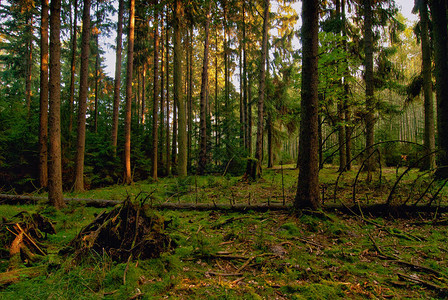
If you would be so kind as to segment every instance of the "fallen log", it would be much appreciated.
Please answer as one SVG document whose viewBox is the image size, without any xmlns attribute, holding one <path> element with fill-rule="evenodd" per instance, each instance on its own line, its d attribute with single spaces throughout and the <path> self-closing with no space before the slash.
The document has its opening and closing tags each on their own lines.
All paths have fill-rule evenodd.
<svg viewBox="0 0 448 300">
<path fill-rule="evenodd" d="M 27 279 L 36 277 L 45 274 L 47 270 L 47 266 L 38 266 L 36 267 L 35 267 L 15 269 L 2 273 L 0 273 L 0 286 L 7 285 L 14 283 L 27 278 Z"/>
<path fill-rule="evenodd" d="M 10 204 L 14 205 L 19 204 L 34 204 L 44 202 L 48 202 L 48 197 L 25 195 L 20 195 L 0 194 L 0 204 Z M 123 201 L 115 200 L 96 199 L 88 198 L 76 198 L 68 197 L 63 199 L 66 203 L 75 202 L 83 203 L 87 206 L 101 207 L 105 207 L 114 206 L 122 202 Z"/>
</svg>

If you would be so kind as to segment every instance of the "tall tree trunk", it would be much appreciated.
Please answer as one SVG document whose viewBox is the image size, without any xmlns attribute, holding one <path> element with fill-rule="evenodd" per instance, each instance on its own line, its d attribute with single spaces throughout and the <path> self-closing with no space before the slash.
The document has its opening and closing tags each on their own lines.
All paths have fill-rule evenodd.
<svg viewBox="0 0 448 300">
<path fill-rule="evenodd" d="M 169 68 L 169 46 L 170 48 L 169 40 L 169 36 L 168 15 L 168 9 L 166 12 L 166 25 L 167 23 L 166 30 L 165 40 L 166 46 L 165 48 L 166 50 L 166 103 L 166 146 L 165 151 L 166 149 L 166 169 L 167 175 L 171 174 L 171 167 L 170 144 L 170 114 L 169 91 L 169 73 L 170 75 Z M 173 133 L 174 135 L 174 128 Z"/>
<path fill-rule="evenodd" d="M 123 182 L 126 184 L 130 184 L 132 182 L 131 165 L 131 121 L 132 99 L 132 89 L 133 67 L 134 45 L 134 38 L 135 16 L 135 0 L 130 0 L 129 12 L 128 41 L 127 63 L 126 82 L 125 114 L 125 133 L 124 156 L 124 168 L 125 166 Z"/>
<path fill-rule="evenodd" d="M 74 12 L 73 25 L 71 39 L 71 51 L 70 74 L 70 87 L 69 110 L 69 140 L 71 140 L 71 134 L 73 130 L 73 114 L 75 91 L 75 78 L 76 66 L 77 32 L 77 22 L 78 14 L 77 0 L 74 0 Z"/>
<path fill-rule="evenodd" d="M 60 28 L 60 24 L 61 0 L 52 0 L 50 6 L 50 62 L 49 66 L 50 70 L 49 77 L 49 147 L 48 186 L 48 197 L 51 204 L 58 210 L 66 205 L 63 200 L 62 185 L 62 168 L 61 145 L 60 105 L 61 103 L 60 91 L 61 83 L 61 63 L 60 59 L 61 55 Z"/>
<path fill-rule="evenodd" d="M 95 39 L 96 49 L 97 52 L 95 58 L 95 84 L 94 105 L 94 132 L 97 133 L 98 131 L 98 105 L 100 78 L 100 66 L 99 39 L 99 35 L 98 31 L 95 35 Z M 98 24 L 99 23 L 99 19 L 97 19 Z M 97 5 L 98 7 L 98 3 L 97 1 Z"/>
<path fill-rule="evenodd" d="M 81 56 L 80 77 L 80 81 L 78 105 L 77 132 L 77 149 L 75 165 L 75 176 L 74 191 L 84 191 L 84 173 L 83 175 L 84 167 L 85 150 L 86 128 L 86 113 L 87 107 L 88 87 L 89 65 L 90 39 L 90 14 L 91 0 L 84 0 L 83 17 L 83 25 L 81 45 Z"/>
<path fill-rule="evenodd" d="M 366 148 L 368 149 L 366 152 L 367 157 L 370 157 L 366 163 L 366 170 L 374 170 L 373 158 L 371 155 L 374 149 L 372 147 L 374 143 L 374 133 L 375 117 L 374 113 L 375 109 L 373 68 L 373 36 L 372 27 L 373 25 L 372 0 L 363 0 L 364 12 L 364 42 L 365 60 L 364 60 L 366 88 L 365 92 L 366 98 L 366 114 L 365 118 L 366 132 Z"/>
<path fill-rule="evenodd" d="M 160 109 L 159 142 L 159 146 L 158 146 L 160 166 L 159 169 L 163 171 L 162 175 L 167 175 L 166 169 L 165 152 L 165 147 L 164 149 L 165 141 L 165 95 L 164 88 L 165 90 L 164 77 L 165 72 L 164 49 L 164 32 L 163 15 L 160 19 L 161 26 L 160 31 L 160 63 L 161 67 L 160 76 Z"/>
<path fill-rule="evenodd" d="M 30 115 L 31 111 L 31 87 L 32 69 L 33 61 L 32 63 L 33 43 L 33 26 L 34 20 L 31 12 L 28 12 L 29 16 L 27 19 L 27 39 L 28 37 L 27 45 L 26 66 L 25 91 L 26 105 L 28 116 Z"/>
<path fill-rule="evenodd" d="M 208 75 L 209 53 L 209 38 L 210 16 L 212 1 L 209 1 L 207 12 L 207 16 L 205 24 L 204 50 L 203 57 L 203 62 L 201 78 L 200 106 L 200 148 L 199 155 L 198 174 L 204 174 L 206 169 L 207 161 L 207 103 L 208 81 Z"/>
<path fill-rule="evenodd" d="M 263 136 L 264 110 L 264 101 L 266 93 L 266 72 L 267 50 L 267 44 L 269 17 L 269 8 L 270 4 L 269 0 L 264 0 L 263 29 L 262 45 L 260 62 L 259 79 L 258 104 L 258 112 L 257 135 L 255 157 L 257 161 L 256 172 L 255 177 L 260 177 L 262 173 L 262 166 Z"/>
<path fill-rule="evenodd" d="M 302 13 L 303 22 L 302 29 L 303 64 L 302 68 L 301 109 L 301 116 L 299 150 L 299 171 L 297 193 L 295 199 L 294 205 L 296 209 L 307 208 L 316 209 L 320 207 L 319 194 L 318 161 L 318 30 L 319 2 L 314 0 L 303 0 Z"/>
<path fill-rule="evenodd" d="M 153 139 L 152 162 L 152 176 L 153 180 L 158 180 L 158 125 L 158 119 L 159 81 L 159 55 L 159 43 L 158 14 L 156 6 L 158 5 L 157 0 L 155 0 L 154 5 L 155 5 L 154 12 L 154 49 L 153 60 L 154 58 L 153 66 L 154 70 L 153 99 Z"/>
<path fill-rule="evenodd" d="M 345 95 L 343 92 L 338 99 L 337 107 L 338 125 L 338 131 L 339 165 L 339 170 L 340 172 L 344 170 L 346 165 L 346 151 L 345 140 L 346 136 L 345 131 L 346 126 L 345 123 L 345 116 L 344 112 L 345 102 Z M 338 35 L 343 36 L 343 30 L 342 15 L 341 0 L 336 0 L 336 13 L 339 26 L 338 31 Z M 343 90 L 344 84 L 342 78 L 338 82 L 340 90 Z"/>
<path fill-rule="evenodd" d="M 194 130 L 193 127 L 193 76 L 194 78 L 193 69 L 193 23 L 190 23 L 190 32 L 188 40 L 189 40 L 188 51 L 187 50 L 188 55 L 187 60 L 189 61 L 188 66 L 188 101 L 187 106 L 188 115 L 187 148 L 187 170 L 191 170 L 192 150 L 192 139 Z"/>
<path fill-rule="evenodd" d="M 347 79 L 350 75 L 348 71 L 344 76 L 344 119 L 346 124 L 350 124 L 350 107 L 348 101 L 349 90 L 348 79 Z M 346 170 L 351 170 L 351 140 L 352 130 L 351 126 L 345 126 L 345 148 L 346 148 L 345 152 L 346 158 Z M 347 52 L 347 30 L 346 13 L 345 8 L 346 10 L 346 0 L 341 0 L 341 5 L 342 29 L 344 39 L 343 40 L 343 47 Z M 347 60 L 343 63 L 347 64 Z"/>
<path fill-rule="evenodd" d="M 147 67 L 148 69 L 147 63 L 143 63 L 143 68 L 141 72 L 142 79 L 141 86 L 142 86 L 141 93 L 141 109 L 140 116 L 141 124 L 143 125 L 145 124 L 146 112 L 146 75 Z"/>
<path fill-rule="evenodd" d="M 178 145 L 179 149 L 178 156 L 178 174 L 181 178 L 187 176 L 187 137 L 186 111 L 185 102 L 182 93 L 182 60 L 181 37 L 181 18 L 182 4 L 181 0 L 175 0 L 174 21 L 174 98 L 177 105 L 178 113 Z"/>
<path fill-rule="evenodd" d="M 249 128 L 249 114 L 248 91 L 248 83 L 247 78 L 248 74 L 247 69 L 247 52 L 246 29 L 246 23 L 245 12 L 246 2 L 247 1 L 243 0 L 243 26 L 242 30 L 243 34 L 242 40 L 243 54 L 243 101 L 244 115 L 245 137 L 245 148 L 249 156 L 251 156 L 250 147 L 251 142 Z"/>
<path fill-rule="evenodd" d="M 432 69 L 431 60 L 431 55 L 428 24 L 429 22 L 427 0 L 423 0 L 420 5 L 420 27 L 421 37 L 422 59 L 423 86 L 424 94 L 424 117 L 425 121 L 424 140 L 424 144 L 426 147 L 426 155 L 428 155 L 424 162 L 423 169 L 433 169 L 435 166 L 435 153 L 431 153 L 435 151 L 435 135 L 433 97 L 431 67 Z"/>
<path fill-rule="evenodd" d="M 120 94 L 121 72 L 122 50 L 122 40 L 123 24 L 124 4 L 124 0 L 119 0 L 118 20 L 117 29 L 116 63 L 115 68 L 114 91 L 113 110 L 112 133 L 111 137 L 114 154 L 116 154 L 117 143 L 118 131 L 119 111 L 120 101 Z"/>
<path fill-rule="evenodd" d="M 49 47 L 48 43 L 49 13 L 49 0 L 42 0 L 41 15 L 41 37 L 40 46 L 41 50 L 40 65 L 40 116 L 39 143 L 39 180 L 41 188 L 46 188 L 48 185 L 48 112 L 48 97 L 49 93 L 48 72 L 48 57 Z"/>
<path fill-rule="evenodd" d="M 438 147 L 443 152 L 439 155 L 438 160 L 440 166 L 436 173 L 437 177 L 448 178 L 448 83 L 448 51 L 447 42 L 448 38 L 447 29 L 447 16 L 446 12 L 447 6 L 446 0 L 431 0 L 431 13 L 433 22 L 434 46 L 435 53 L 434 57 L 435 63 L 436 92 L 437 100 L 437 113 L 438 135 Z"/>
<path fill-rule="evenodd" d="M 215 38 L 215 62 L 214 60 L 215 68 L 215 80 L 214 84 L 215 88 L 214 94 L 215 112 L 215 148 L 218 150 L 220 146 L 220 132 L 219 128 L 220 120 L 220 113 L 218 99 L 218 33 L 216 29 Z"/>
</svg>

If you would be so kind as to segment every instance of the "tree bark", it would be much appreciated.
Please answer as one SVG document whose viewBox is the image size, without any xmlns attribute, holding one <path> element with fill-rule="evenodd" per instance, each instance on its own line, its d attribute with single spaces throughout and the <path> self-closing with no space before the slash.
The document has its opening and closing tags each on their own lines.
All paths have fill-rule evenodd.
<svg viewBox="0 0 448 300">
<path fill-rule="evenodd" d="M 77 38 L 77 22 L 78 14 L 77 16 L 78 9 L 77 4 L 77 0 L 74 0 L 74 9 L 73 30 L 71 38 L 71 45 L 70 80 L 70 87 L 69 110 L 69 137 L 73 129 L 73 115 L 75 87 L 76 60 Z"/>
<path fill-rule="evenodd" d="M 86 128 L 86 116 L 88 92 L 89 61 L 90 43 L 90 30 L 91 32 L 90 23 L 90 16 L 91 0 L 84 0 L 83 17 L 83 25 L 81 47 L 80 85 L 79 90 L 78 108 L 77 129 L 77 149 L 75 165 L 75 175 L 74 190 L 79 192 L 84 191 L 84 173 L 83 175 L 84 168 L 85 150 Z"/>
<path fill-rule="evenodd" d="M 99 34 L 100 33 L 96 32 L 95 37 L 96 50 L 97 52 L 95 58 L 95 84 L 94 105 L 94 132 L 97 133 L 98 131 L 98 107 L 100 79 L 100 67 L 99 40 Z M 95 20 L 99 23 L 99 19 Z"/>
<path fill-rule="evenodd" d="M 437 177 L 448 178 L 448 83 L 448 51 L 447 42 L 448 38 L 447 27 L 447 17 L 446 13 L 447 5 L 445 0 L 431 0 L 431 12 L 433 23 L 434 47 L 435 53 L 434 57 L 435 63 L 436 93 L 437 99 L 437 114 L 438 136 L 438 148 L 442 151 L 438 158 L 440 166 L 436 173 Z"/>
<path fill-rule="evenodd" d="M 345 131 L 346 126 L 345 121 L 344 107 L 345 105 L 345 95 L 346 94 L 342 93 L 338 100 L 337 108 L 338 122 L 338 136 L 339 158 L 339 170 L 340 172 L 344 170 L 346 165 L 346 153 L 345 140 L 346 136 Z M 338 29 L 338 35 L 343 36 L 343 31 L 342 14 L 341 1 L 337 0 L 336 3 L 336 11 L 337 19 L 340 25 Z M 339 81 L 339 88 L 343 91 L 344 85 L 342 78 Z"/>
<path fill-rule="evenodd" d="M 191 170 L 192 150 L 192 139 L 194 130 L 193 127 L 193 75 L 194 77 L 193 70 L 193 33 L 194 29 L 191 21 L 190 26 L 190 32 L 188 40 L 189 40 L 187 59 L 189 61 L 188 66 L 188 96 L 187 111 L 188 115 L 187 120 L 187 129 L 188 127 L 187 134 L 187 170 Z"/>
<path fill-rule="evenodd" d="M 48 176 L 49 200 L 52 205 L 57 209 L 64 207 L 62 188 L 62 168 L 61 145 L 60 105 L 61 103 L 60 91 L 61 83 L 61 63 L 60 59 L 61 55 L 60 28 L 60 24 L 61 0 L 52 0 L 50 6 L 50 62 L 49 66 L 50 70 L 49 77 L 49 138 L 50 142 L 49 147 L 49 157 Z"/>
<path fill-rule="evenodd" d="M 375 117 L 374 113 L 375 109 L 374 88 L 373 59 L 373 36 L 372 27 L 373 25 L 372 0 L 363 0 L 364 12 L 364 44 L 365 60 L 364 60 L 366 88 L 365 92 L 366 98 L 366 114 L 365 118 L 366 134 L 366 148 L 368 149 L 366 152 L 366 157 L 370 157 L 366 163 L 366 171 L 374 170 L 373 156 L 371 157 L 373 150 L 372 146 L 374 143 L 374 133 Z"/>
<path fill-rule="evenodd" d="M 123 182 L 126 184 L 130 184 L 132 181 L 131 166 L 131 121 L 132 99 L 132 90 L 133 68 L 134 40 L 135 14 L 135 0 L 130 0 L 129 13 L 128 42 L 127 61 L 126 84 L 125 114 L 125 133 L 124 156 L 124 175 Z"/>
<path fill-rule="evenodd" d="M 200 150 L 199 155 L 198 174 L 201 175 L 205 173 L 207 162 L 207 102 L 208 80 L 209 49 L 209 38 L 210 16 L 212 2 L 209 1 L 207 12 L 207 16 L 205 24 L 205 32 L 204 45 L 203 62 L 201 78 L 200 106 Z"/>
<path fill-rule="evenodd" d="M 181 0 L 175 0 L 174 21 L 174 98 L 178 111 L 178 161 L 178 174 L 181 178 L 187 176 L 187 143 L 186 120 L 186 111 L 185 102 L 182 93 L 182 60 L 181 37 L 181 18 L 182 4 Z"/>
<path fill-rule="evenodd" d="M 423 163 L 423 170 L 435 168 L 435 153 L 433 153 L 435 149 L 435 134 L 434 113 L 433 92 L 432 88 L 431 59 L 431 54 L 429 36 L 429 30 L 428 25 L 429 21 L 428 12 L 427 0 L 422 0 L 420 8 L 420 26 L 421 38 L 422 60 L 423 87 L 424 93 L 424 117 L 425 121 L 424 140 L 424 144 L 426 147 L 426 153 L 427 157 Z"/>
<path fill-rule="evenodd" d="M 41 15 L 41 41 L 40 46 L 41 50 L 40 65 L 40 113 L 39 146 L 39 180 L 41 188 L 46 188 L 48 184 L 48 111 L 49 81 L 48 74 L 48 58 L 49 47 L 48 43 L 49 13 L 49 0 L 42 0 Z"/>
<path fill-rule="evenodd" d="M 32 69 L 33 61 L 32 63 L 33 43 L 33 25 L 34 21 L 30 11 L 29 13 L 30 15 L 27 21 L 27 25 L 28 37 L 27 45 L 26 68 L 25 89 L 26 103 L 28 115 L 29 116 L 31 112 L 31 96 L 32 92 L 31 89 Z"/>
<path fill-rule="evenodd" d="M 321 205 L 319 199 L 318 157 L 318 30 L 319 2 L 312 0 L 303 0 L 302 15 L 303 20 L 302 31 L 303 63 L 302 69 L 301 108 L 301 119 L 299 149 L 299 171 L 297 193 L 295 199 L 294 205 L 296 209 L 307 208 L 318 209 Z"/>
<path fill-rule="evenodd" d="M 269 17 L 269 12 L 270 0 L 264 0 L 263 29 L 262 45 L 260 61 L 259 78 L 258 103 L 258 113 L 257 134 L 256 147 L 255 158 L 257 161 L 256 174 L 256 178 L 261 177 L 262 172 L 263 138 L 264 109 L 264 101 L 266 93 L 266 72 L 267 50 L 267 44 Z"/>
<path fill-rule="evenodd" d="M 122 40 L 123 24 L 124 4 L 124 0 L 119 0 L 118 20 L 117 29 L 117 41 L 115 73 L 114 85 L 113 110 L 113 116 L 112 133 L 111 137 L 114 154 L 116 154 L 117 143 L 119 114 L 120 98 L 121 72 L 122 50 Z"/>
<path fill-rule="evenodd" d="M 158 14 L 156 6 L 158 5 L 157 0 L 155 0 L 154 5 L 155 5 L 154 12 L 154 49 L 153 60 L 154 58 L 153 67 L 154 74 L 153 95 L 153 138 L 152 161 L 152 176 L 153 180 L 158 180 L 158 125 L 158 116 L 159 84 L 159 55 L 158 57 L 159 51 Z"/>
<path fill-rule="evenodd" d="M 169 73 L 170 75 L 169 68 L 169 46 L 170 48 L 169 39 L 169 26 L 166 26 L 166 33 L 165 38 L 166 48 L 165 46 L 166 52 L 166 107 L 166 145 L 165 149 L 166 153 L 166 169 L 167 175 L 171 174 L 171 163 L 170 148 L 171 150 L 170 143 L 170 114 L 169 91 Z M 166 22 L 168 25 L 168 10 L 166 13 Z M 174 135 L 174 128 L 173 133 Z"/>
</svg>

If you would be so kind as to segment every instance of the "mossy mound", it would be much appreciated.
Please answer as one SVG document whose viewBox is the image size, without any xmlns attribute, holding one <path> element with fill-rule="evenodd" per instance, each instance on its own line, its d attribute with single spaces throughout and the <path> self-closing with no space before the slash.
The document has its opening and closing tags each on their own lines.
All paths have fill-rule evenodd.
<svg viewBox="0 0 448 300">
<path fill-rule="evenodd" d="M 92 252 L 92 251 L 102 255 L 106 254 L 114 261 L 121 262 L 125 262 L 131 259 L 146 259 L 159 257 L 161 253 L 166 252 L 173 248 L 174 244 L 169 236 L 163 232 L 164 228 L 164 221 L 162 217 L 154 213 L 149 213 L 140 205 L 133 204 L 128 198 L 126 201 L 119 205 L 109 212 L 103 212 L 97 216 L 95 220 L 80 231 L 80 232 L 69 244 L 68 252 L 75 253 L 76 257 L 81 258 Z"/>
</svg>

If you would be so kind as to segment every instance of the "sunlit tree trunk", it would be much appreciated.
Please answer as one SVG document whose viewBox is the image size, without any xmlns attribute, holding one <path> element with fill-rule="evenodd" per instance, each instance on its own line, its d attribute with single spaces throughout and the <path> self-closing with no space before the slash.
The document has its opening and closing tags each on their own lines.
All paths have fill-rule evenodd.
<svg viewBox="0 0 448 300">
<path fill-rule="evenodd" d="M 123 22 L 124 4 L 124 0 L 119 0 L 118 20 L 117 29 L 117 34 L 116 57 L 115 71 L 114 88 L 113 109 L 112 132 L 111 138 L 112 140 L 112 145 L 114 153 L 116 153 L 118 132 L 119 111 L 120 101 L 121 72 L 122 50 L 122 42 Z"/>
<path fill-rule="evenodd" d="M 49 67 L 50 71 L 49 76 L 49 152 L 48 179 L 48 195 L 49 201 L 57 210 L 65 206 L 63 199 L 62 186 L 62 168 L 61 145 L 61 120 L 60 111 L 61 97 L 60 93 L 61 83 L 61 59 L 60 24 L 61 0 L 52 0 L 50 6 L 50 56 Z"/>
<path fill-rule="evenodd" d="M 125 132 L 124 155 L 124 176 L 123 181 L 126 185 L 132 183 L 131 164 L 131 121 L 132 99 L 132 90 L 133 68 L 134 44 L 135 13 L 135 0 L 130 0 L 129 5 L 129 15 L 128 38 L 127 65 L 126 76 L 126 88 L 125 111 Z"/>
<path fill-rule="evenodd" d="M 39 180 L 41 188 L 46 188 L 48 184 L 48 108 L 49 85 L 48 80 L 48 56 L 49 48 L 48 44 L 49 0 L 42 0 L 41 7 L 41 37 L 40 46 L 41 50 L 40 65 L 40 119 L 39 142 Z"/>
<path fill-rule="evenodd" d="M 207 102 L 208 80 L 208 74 L 209 52 L 209 36 L 210 18 L 210 14 L 212 2 L 209 1 L 207 12 L 207 16 L 205 24 L 204 50 L 203 57 L 203 62 L 201 78 L 200 106 L 200 148 L 199 153 L 198 174 L 204 174 L 206 168 L 207 162 Z"/>
<path fill-rule="evenodd" d="M 294 205 L 296 209 L 307 208 L 311 208 L 316 209 L 320 207 L 319 194 L 318 161 L 318 30 L 319 2 L 314 0 L 303 0 L 302 13 L 303 22 L 302 29 L 302 43 L 303 63 L 302 67 L 301 110 L 300 136 L 299 147 L 299 171 L 297 193 L 295 199 Z"/>
<path fill-rule="evenodd" d="M 83 17 L 83 25 L 81 47 L 80 85 L 79 90 L 78 110 L 77 127 L 77 148 L 75 166 L 75 176 L 74 191 L 84 191 L 84 167 L 85 149 L 86 127 L 86 114 L 87 106 L 88 88 L 89 66 L 90 38 L 90 14 L 91 0 L 84 0 Z"/>
<path fill-rule="evenodd" d="M 174 99 L 177 106 L 178 112 L 178 174 L 181 178 L 187 176 L 187 153 L 186 110 L 184 98 L 182 94 L 182 60 L 181 37 L 181 18 L 182 4 L 181 0 L 175 0 L 174 19 Z"/>
</svg>

